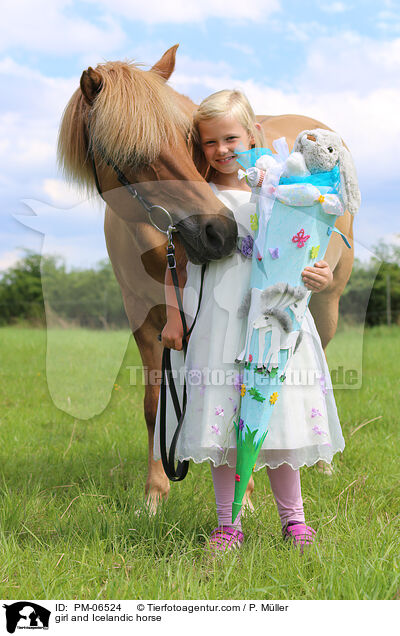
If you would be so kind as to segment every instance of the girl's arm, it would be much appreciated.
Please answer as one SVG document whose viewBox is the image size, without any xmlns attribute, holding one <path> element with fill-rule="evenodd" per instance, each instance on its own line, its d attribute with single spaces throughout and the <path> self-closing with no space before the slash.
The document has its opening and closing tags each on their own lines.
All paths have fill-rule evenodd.
<svg viewBox="0 0 400 636">
<path fill-rule="evenodd" d="M 171 271 L 167 266 L 165 276 L 165 294 L 167 317 L 167 321 L 161 334 L 161 338 L 163 346 L 171 349 L 180 350 L 182 349 L 183 328 L 178 306 L 175 290 L 172 278 Z M 186 268 L 186 262 L 184 265 L 177 262 L 176 269 L 182 298 L 182 291 L 185 285 L 187 277 Z"/>
<path fill-rule="evenodd" d="M 333 279 L 333 275 L 329 265 L 326 261 L 320 261 L 315 263 L 313 267 L 306 267 L 302 273 L 303 284 L 310 290 L 315 293 L 322 291 L 329 286 Z"/>
</svg>

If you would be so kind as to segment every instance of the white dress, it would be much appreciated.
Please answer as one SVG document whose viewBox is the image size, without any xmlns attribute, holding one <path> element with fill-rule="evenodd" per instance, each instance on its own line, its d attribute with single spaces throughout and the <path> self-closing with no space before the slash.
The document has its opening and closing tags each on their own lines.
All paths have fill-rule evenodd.
<svg viewBox="0 0 400 636">
<path fill-rule="evenodd" d="M 237 252 L 224 259 L 209 263 L 205 275 L 202 301 L 196 324 L 190 337 L 185 364 L 182 352 L 171 351 L 171 357 L 177 389 L 181 392 L 185 373 L 187 386 L 187 409 L 176 451 L 176 460 L 192 459 L 196 463 L 210 461 L 216 466 L 227 463 L 233 468 L 236 464 L 236 435 L 234 424 L 239 414 L 240 402 L 241 366 L 235 363 L 236 356 L 243 349 L 247 319 L 237 318 L 237 310 L 249 288 L 251 271 L 251 259 Z M 344 442 L 337 413 L 329 372 L 320 340 L 311 313 L 307 310 L 302 326 L 303 338 L 287 369 L 285 382 L 280 388 L 280 398 L 270 419 L 268 433 L 262 446 L 254 470 L 265 466 L 276 468 L 285 462 L 295 469 L 303 465 L 311 466 L 321 459 L 329 463 L 335 453 L 344 449 Z M 240 236 L 253 235 L 250 224 L 250 215 L 255 214 L 255 204 L 250 202 L 250 192 L 235 190 L 219 190 L 211 184 L 222 203 L 233 211 L 237 222 Z M 200 285 L 201 267 L 188 263 L 183 302 L 189 328 L 196 312 Z M 167 444 L 169 444 L 177 424 L 171 400 L 167 388 Z M 157 414 L 154 447 L 155 460 L 160 458 L 159 439 L 159 414 Z"/>
</svg>

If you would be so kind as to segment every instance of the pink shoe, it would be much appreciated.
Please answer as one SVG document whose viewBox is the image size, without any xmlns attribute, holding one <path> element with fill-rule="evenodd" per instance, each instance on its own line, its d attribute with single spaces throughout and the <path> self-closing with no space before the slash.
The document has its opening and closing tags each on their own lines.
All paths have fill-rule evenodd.
<svg viewBox="0 0 400 636">
<path fill-rule="evenodd" d="M 294 524 L 285 526 L 282 531 L 284 541 L 292 541 L 293 545 L 300 548 L 301 555 L 303 554 L 304 548 L 309 546 L 313 544 L 316 535 L 316 531 L 312 528 L 308 526 L 304 523 L 294 523 Z"/>
<path fill-rule="evenodd" d="M 212 553 L 214 554 L 225 552 L 233 549 L 240 548 L 244 540 L 244 536 L 242 532 L 231 527 L 227 526 L 221 526 L 214 529 L 211 533 L 209 541 L 209 547 Z"/>
</svg>

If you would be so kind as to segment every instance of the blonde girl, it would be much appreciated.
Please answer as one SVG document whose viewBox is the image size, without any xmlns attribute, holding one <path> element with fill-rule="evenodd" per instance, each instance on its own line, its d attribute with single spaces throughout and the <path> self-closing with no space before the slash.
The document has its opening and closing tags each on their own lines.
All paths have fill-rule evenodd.
<svg viewBox="0 0 400 636">
<path fill-rule="evenodd" d="M 234 422 L 239 416 L 241 375 L 239 366 L 234 363 L 238 351 L 242 349 L 245 326 L 237 316 L 237 310 L 250 284 L 251 260 L 242 248 L 227 258 L 209 263 L 205 278 L 202 302 L 195 327 L 190 338 L 185 363 L 181 355 L 183 331 L 169 270 L 166 275 L 167 321 L 162 333 L 163 345 L 176 350 L 174 364 L 177 369 L 184 365 L 188 388 L 188 401 L 185 419 L 177 448 L 176 459 L 210 463 L 216 502 L 218 525 L 211 533 L 208 545 L 214 553 L 240 547 L 244 539 L 240 513 L 232 525 L 231 514 L 235 483 L 236 441 Z M 303 465 L 312 465 L 321 459 L 330 462 L 334 453 L 343 449 L 344 445 L 323 350 L 311 314 L 307 311 L 303 324 L 305 336 L 291 362 L 292 369 L 313 369 L 317 374 L 313 385 L 283 387 L 281 403 L 270 420 L 270 427 L 257 460 L 255 471 L 266 466 L 281 522 L 283 538 L 292 540 L 301 550 L 314 541 L 315 531 L 305 523 L 299 468 Z M 265 146 L 262 130 L 245 95 L 237 90 L 223 90 L 207 97 L 194 113 L 191 134 L 192 155 L 198 169 L 223 204 L 232 210 L 238 225 L 239 246 L 254 235 L 251 221 L 256 208 L 250 201 L 250 189 L 244 180 L 239 180 L 236 150 Z M 183 289 L 183 303 L 189 326 L 196 310 L 200 279 L 200 267 L 189 263 L 177 273 Z M 302 273 L 304 285 L 315 293 L 325 289 L 333 279 L 328 263 L 321 261 Z M 167 443 L 171 438 L 176 424 L 172 408 L 168 408 L 168 422 Z M 312 409 L 318 411 L 318 431 L 308 415 Z M 157 422 L 154 455 L 159 457 L 159 427 Z"/>
</svg>

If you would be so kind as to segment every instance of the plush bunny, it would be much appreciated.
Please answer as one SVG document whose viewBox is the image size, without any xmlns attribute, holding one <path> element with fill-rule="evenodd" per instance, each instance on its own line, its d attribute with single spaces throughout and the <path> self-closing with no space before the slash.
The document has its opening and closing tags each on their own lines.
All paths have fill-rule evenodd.
<svg viewBox="0 0 400 636">
<path fill-rule="evenodd" d="M 350 153 L 344 146 L 341 139 L 336 133 L 323 129 L 303 130 L 295 140 L 293 151 L 285 161 L 282 176 L 308 176 L 315 173 L 328 172 L 338 164 L 340 169 L 341 193 L 345 207 L 353 215 L 358 211 L 361 201 L 356 172 Z M 256 162 L 256 168 L 247 170 L 247 178 L 251 187 L 260 186 L 265 176 L 263 172 L 267 173 L 276 166 L 276 160 L 271 155 L 263 155 Z"/>
<path fill-rule="evenodd" d="M 311 174 L 331 171 L 337 163 L 339 165 L 343 202 L 350 213 L 354 215 L 360 207 L 361 199 L 356 172 L 352 158 L 349 152 L 345 147 L 339 135 L 331 131 L 323 129 L 303 130 L 295 140 L 293 152 L 286 161 L 286 173 L 289 169 L 292 161 L 296 170 L 303 159 L 306 168 Z M 299 154 L 302 158 L 295 157 Z M 291 174 L 299 174 L 297 171 Z"/>
</svg>

